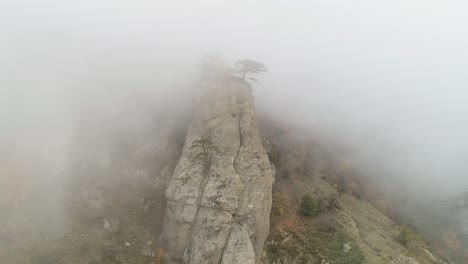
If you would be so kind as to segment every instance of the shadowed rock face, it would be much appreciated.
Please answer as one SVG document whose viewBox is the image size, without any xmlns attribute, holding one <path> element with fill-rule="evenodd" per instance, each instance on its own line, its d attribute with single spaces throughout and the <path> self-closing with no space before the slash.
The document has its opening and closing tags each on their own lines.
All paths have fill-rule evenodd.
<svg viewBox="0 0 468 264">
<path fill-rule="evenodd" d="M 226 76 L 207 79 L 201 83 L 192 123 L 187 135 L 182 155 L 166 190 L 167 208 L 161 240 L 165 248 L 165 263 L 224 263 L 259 263 L 264 243 L 268 235 L 272 185 L 274 180 L 269 160 L 262 144 L 262 140 L 256 125 L 254 101 L 250 85 L 240 78 Z"/>
</svg>

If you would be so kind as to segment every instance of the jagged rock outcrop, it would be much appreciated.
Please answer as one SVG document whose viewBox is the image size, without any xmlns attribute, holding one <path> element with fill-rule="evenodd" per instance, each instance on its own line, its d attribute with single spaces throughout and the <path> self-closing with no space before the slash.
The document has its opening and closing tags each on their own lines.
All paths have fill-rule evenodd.
<svg viewBox="0 0 468 264">
<path fill-rule="evenodd" d="M 270 162 L 262 144 L 262 139 L 257 128 L 254 103 L 250 85 L 242 79 L 231 76 L 218 76 L 202 81 L 195 104 L 193 121 L 187 135 L 181 158 L 166 189 L 167 207 L 161 241 L 165 248 L 165 263 L 183 263 L 202 264 L 259 263 L 264 243 L 269 231 L 269 223 L 272 185 L 274 180 Z"/>
</svg>

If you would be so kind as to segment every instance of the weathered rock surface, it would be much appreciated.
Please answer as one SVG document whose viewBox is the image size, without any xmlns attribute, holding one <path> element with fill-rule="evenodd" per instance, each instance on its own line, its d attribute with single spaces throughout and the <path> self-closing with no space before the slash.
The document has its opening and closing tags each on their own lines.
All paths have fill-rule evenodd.
<svg viewBox="0 0 468 264">
<path fill-rule="evenodd" d="M 397 264 L 419 264 L 419 262 L 410 257 L 399 257 L 394 259 L 393 258 L 392 263 Z"/>
<path fill-rule="evenodd" d="M 165 248 L 165 263 L 201 263 L 205 264 L 216 263 L 259 263 L 263 246 L 269 231 L 269 220 L 271 205 L 271 190 L 274 179 L 270 162 L 262 144 L 262 139 L 257 128 L 254 103 L 250 85 L 242 79 L 230 76 L 222 76 L 202 81 L 195 106 L 193 121 L 187 135 L 181 158 L 166 189 L 167 207 L 161 241 Z"/>
</svg>

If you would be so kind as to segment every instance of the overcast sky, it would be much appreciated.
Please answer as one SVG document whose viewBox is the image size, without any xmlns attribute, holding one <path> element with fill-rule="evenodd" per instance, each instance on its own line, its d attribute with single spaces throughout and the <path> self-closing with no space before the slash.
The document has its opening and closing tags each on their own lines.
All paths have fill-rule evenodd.
<svg viewBox="0 0 468 264">
<path fill-rule="evenodd" d="M 129 94 L 152 95 L 144 103 L 158 105 L 168 101 L 175 103 L 185 95 L 174 92 L 174 88 L 195 81 L 200 56 L 205 53 L 222 53 L 228 61 L 251 58 L 265 63 L 269 69 L 254 86 L 259 110 L 304 127 L 332 134 L 357 150 L 357 154 L 383 170 L 380 177 L 400 177 L 416 188 L 449 194 L 468 190 L 468 27 L 468 2 L 455 0 L 405 0 L 241 1 L 211 1 L 107 0 L 56 1 L 48 0 L 2 0 L 0 4 L 0 147 L 10 150 L 27 146 L 42 137 L 65 140 L 72 130 L 78 97 L 80 104 L 99 105 L 99 111 L 118 111 L 125 108 Z M 3 158 L 12 155 L 0 152 Z"/>
</svg>

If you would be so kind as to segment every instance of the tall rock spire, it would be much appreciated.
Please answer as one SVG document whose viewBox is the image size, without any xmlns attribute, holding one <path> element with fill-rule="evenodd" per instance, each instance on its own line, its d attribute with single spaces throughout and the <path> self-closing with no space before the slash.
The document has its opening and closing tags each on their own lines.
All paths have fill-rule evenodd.
<svg viewBox="0 0 468 264">
<path fill-rule="evenodd" d="M 195 104 L 193 120 L 187 135 L 181 158 L 166 189 L 167 206 L 161 240 L 165 248 L 165 263 L 215 264 L 242 263 L 259 263 L 265 241 L 268 235 L 272 185 L 274 180 L 269 159 L 263 147 L 261 137 L 256 124 L 254 100 L 250 85 L 242 79 L 231 76 L 217 76 L 202 81 Z"/>
</svg>

